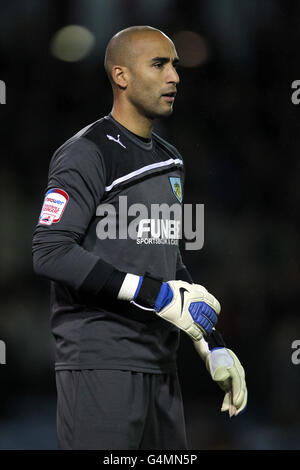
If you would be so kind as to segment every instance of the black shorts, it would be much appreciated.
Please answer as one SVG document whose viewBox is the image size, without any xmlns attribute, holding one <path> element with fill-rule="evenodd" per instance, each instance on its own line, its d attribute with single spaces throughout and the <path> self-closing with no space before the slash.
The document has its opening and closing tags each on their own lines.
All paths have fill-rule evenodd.
<svg viewBox="0 0 300 470">
<path fill-rule="evenodd" d="M 59 449 L 75 450 L 79 449 L 101 450 L 105 449 L 136 450 L 142 449 L 159 450 L 187 449 L 186 434 L 181 392 L 177 374 L 161 374 L 116 370 L 62 370 L 56 372 L 57 400 L 57 422 L 58 444 Z"/>
</svg>

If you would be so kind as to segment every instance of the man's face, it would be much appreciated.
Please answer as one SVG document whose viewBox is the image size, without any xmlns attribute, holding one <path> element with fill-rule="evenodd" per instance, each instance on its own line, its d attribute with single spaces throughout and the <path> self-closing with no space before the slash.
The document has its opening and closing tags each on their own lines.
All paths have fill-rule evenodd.
<svg viewBox="0 0 300 470">
<path fill-rule="evenodd" d="M 176 93 L 177 84 L 179 83 L 179 77 L 175 68 L 178 61 L 178 58 L 175 47 L 171 40 L 162 34 L 154 32 L 137 38 L 134 44 L 135 49 L 131 66 L 129 68 L 129 78 L 127 90 L 127 95 L 128 99 L 135 107 L 141 115 L 151 119 L 170 115 L 173 110 L 173 105 Z"/>
</svg>

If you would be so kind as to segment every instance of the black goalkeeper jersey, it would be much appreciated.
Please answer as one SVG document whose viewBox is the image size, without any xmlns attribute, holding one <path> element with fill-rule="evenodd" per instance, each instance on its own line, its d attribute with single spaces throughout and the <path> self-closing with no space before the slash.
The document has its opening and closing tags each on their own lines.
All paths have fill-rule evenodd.
<svg viewBox="0 0 300 470">
<path fill-rule="evenodd" d="M 48 183 L 40 217 L 33 237 L 33 258 L 36 272 L 51 280 L 51 325 L 56 344 L 55 369 L 124 369 L 149 372 L 166 372 L 176 369 L 176 355 L 179 343 L 179 330 L 152 312 L 142 310 L 127 302 L 118 300 L 105 289 L 106 283 L 114 272 L 129 273 L 140 275 L 148 273 L 165 281 L 176 279 L 176 272 L 184 267 L 180 256 L 179 245 L 183 183 L 183 162 L 181 156 L 175 148 L 153 132 L 150 142 L 143 141 L 122 126 L 109 115 L 89 125 L 63 144 L 54 154 L 50 163 Z"/>
</svg>

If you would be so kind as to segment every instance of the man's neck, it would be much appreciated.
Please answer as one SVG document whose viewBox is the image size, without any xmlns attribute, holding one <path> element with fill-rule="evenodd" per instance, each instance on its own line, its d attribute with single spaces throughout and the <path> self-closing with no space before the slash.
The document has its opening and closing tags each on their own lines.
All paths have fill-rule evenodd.
<svg viewBox="0 0 300 470">
<path fill-rule="evenodd" d="M 142 116 L 132 109 L 129 113 L 127 109 L 126 112 L 118 107 L 114 105 L 111 112 L 111 116 L 118 122 L 127 129 L 133 133 L 141 137 L 146 138 L 150 138 L 151 136 L 153 125 L 153 120 Z"/>
</svg>

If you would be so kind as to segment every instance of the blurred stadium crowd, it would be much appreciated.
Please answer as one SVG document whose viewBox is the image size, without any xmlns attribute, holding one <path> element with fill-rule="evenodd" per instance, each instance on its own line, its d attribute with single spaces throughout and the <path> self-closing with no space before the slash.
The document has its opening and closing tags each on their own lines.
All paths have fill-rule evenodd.
<svg viewBox="0 0 300 470">
<path fill-rule="evenodd" d="M 182 152 L 186 166 L 185 203 L 205 203 L 205 241 L 203 250 L 183 252 L 183 258 L 195 281 L 204 285 L 221 300 L 222 312 L 219 324 L 228 345 L 236 352 L 245 368 L 249 393 L 249 403 L 245 415 L 231 420 L 219 412 L 223 394 L 212 382 L 187 337 L 182 339 L 178 360 L 184 399 L 189 443 L 191 449 L 300 449 L 300 367 L 291 362 L 291 343 L 300 336 L 299 297 L 299 220 L 297 212 L 300 200 L 299 158 L 300 140 L 300 109 L 291 102 L 291 82 L 300 78 L 300 58 L 298 52 L 300 33 L 300 3 L 294 0 L 242 0 L 92 0 L 14 0 L 0 10 L 0 79 L 5 81 L 7 89 L 6 104 L 0 108 L 1 136 L 0 208 L 1 216 L 0 247 L 0 280 L 1 298 L 0 337 L 7 345 L 7 365 L 0 365 L 0 449 L 26 449 L 55 448 L 55 387 L 53 365 L 54 352 L 49 323 L 49 284 L 33 274 L 31 258 L 31 239 L 42 203 L 49 161 L 54 150 L 79 129 L 108 113 L 112 102 L 110 86 L 103 69 L 104 49 L 110 37 L 123 28 L 137 24 L 148 24 L 162 30 L 173 39 L 182 62 L 179 72 L 181 80 L 172 118 L 157 123 L 157 130 Z M 69 25 L 79 25 L 87 29 L 83 35 L 56 37 L 56 33 Z M 77 47 L 83 52 L 80 60 L 71 55 Z"/>
</svg>

